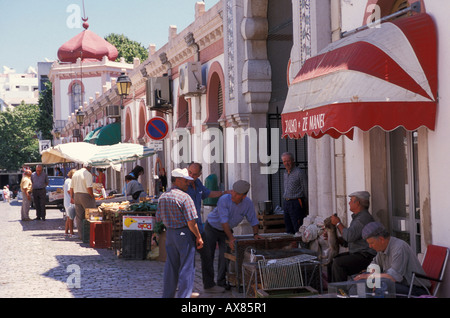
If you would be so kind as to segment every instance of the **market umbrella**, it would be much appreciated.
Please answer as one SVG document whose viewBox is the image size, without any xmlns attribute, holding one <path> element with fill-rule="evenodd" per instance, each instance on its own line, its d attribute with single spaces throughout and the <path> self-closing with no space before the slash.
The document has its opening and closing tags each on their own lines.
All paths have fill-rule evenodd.
<svg viewBox="0 0 450 318">
<path fill-rule="evenodd" d="M 139 144 L 127 143 L 116 143 L 118 144 L 103 146 L 97 146 L 98 150 L 94 155 L 90 157 L 88 161 L 92 166 L 99 167 L 112 167 L 117 170 L 120 170 L 120 166 L 122 163 L 136 161 L 136 160 L 151 156 L 155 154 L 155 150 L 151 148 Z"/>
<path fill-rule="evenodd" d="M 44 150 L 41 155 L 41 159 L 43 164 L 51 164 L 69 162 L 73 162 L 81 164 L 88 163 L 89 159 L 99 151 L 99 146 L 85 142 L 71 142 L 57 145 L 48 149 Z"/>
</svg>

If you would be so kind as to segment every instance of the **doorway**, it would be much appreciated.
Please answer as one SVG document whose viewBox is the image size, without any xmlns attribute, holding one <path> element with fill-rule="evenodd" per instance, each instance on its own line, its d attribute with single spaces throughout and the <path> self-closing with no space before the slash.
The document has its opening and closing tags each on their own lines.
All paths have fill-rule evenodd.
<svg viewBox="0 0 450 318">
<path fill-rule="evenodd" d="M 403 128 L 399 128 L 387 134 L 388 152 L 388 201 L 392 235 L 406 241 L 416 253 L 421 253 L 420 213 L 419 186 L 418 173 L 418 153 L 417 144 L 418 135 L 417 131 L 409 132 Z"/>
</svg>

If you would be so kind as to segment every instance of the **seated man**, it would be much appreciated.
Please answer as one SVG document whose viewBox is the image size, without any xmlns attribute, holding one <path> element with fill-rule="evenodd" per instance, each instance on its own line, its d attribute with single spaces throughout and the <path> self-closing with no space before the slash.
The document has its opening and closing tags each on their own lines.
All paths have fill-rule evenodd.
<svg viewBox="0 0 450 318">
<path fill-rule="evenodd" d="M 413 272 L 425 275 L 423 269 L 414 252 L 408 244 L 404 241 L 395 237 L 391 237 L 389 233 L 380 222 L 370 222 L 363 229 L 362 236 L 377 253 L 371 264 L 379 265 L 380 269 L 380 277 L 388 278 L 395 282 L 396 290 L 397 294 L 407 295 L 408 294 Z M 411 295 L 417 296 L 427 294 L 426 290 L 422 286 L 429 288 L 431 284 L 429 280 L 416 278 L 414 284 Z M 367 279 L 371 273 L 357 275 L 354 280 Z"/>
<path fill-rule="evenodd" d="M 376 253 L 362 237 L 362 230 L 366 224 L 375 221 L 368 210 L 370 205 L 370 194 L 366 191 L 358 191 L 350 194 L 349 208 L 352 213 L 352 220 L 348 228 L 344 226 L 336 215 L 331 215 L 331 223 L 336 226 L 337 231 L 341 234 L 344 242 L 344 246 L 348 248 L 348 252 L 338 254 L 328 265 L 328 282 L 336 282 L 345 281 L 351 276 L 365 270 L 372 260 Z"/>
</svg>

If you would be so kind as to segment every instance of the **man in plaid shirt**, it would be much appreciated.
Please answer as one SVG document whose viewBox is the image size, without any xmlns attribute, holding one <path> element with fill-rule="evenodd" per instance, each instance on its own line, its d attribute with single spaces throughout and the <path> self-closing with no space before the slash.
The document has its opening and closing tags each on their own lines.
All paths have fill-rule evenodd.
<svg viewBox="0 0 450 318">
<path fill-rule="evenodd" d="M 172 188 L 161 196 L 158 201 L 158 206 L 156 214 L 156 220 L 163 222 L 167 229 L 166 246 L 167 259 L 165 264 L 164 273 L 164 279 L 163 298 L 174 298 L 178 287 L 178 292 L 177 297 L 182 298 L 187 298 L 191 297 L 194 283 L 195 267 L 194 268 L 195 252 L 195 248 L 200 249 L 203 247 L 203 241 L 197 225 L 197 213 L 194 202 L 186 192 L 189 184 L 187 180 L 193 180 L 189 175 L 187 169 L 174 169 L 171 176 Z"/>
</svg>

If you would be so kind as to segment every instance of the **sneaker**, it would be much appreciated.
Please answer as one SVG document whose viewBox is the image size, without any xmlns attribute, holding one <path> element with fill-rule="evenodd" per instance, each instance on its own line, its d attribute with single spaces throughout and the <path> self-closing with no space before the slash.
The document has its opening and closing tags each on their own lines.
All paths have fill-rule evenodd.
<svg viewBox="0 0 450 318">
<path fill-rule="evenodd" d="M 216 286 L 214 286 L 210 288 L 204 289 L 205 292 L 210 293 L 223 293 L 225 292 L 225 288 L 215 285 Z"/>
<path fill-rule="evenodd" d="M 190 298 L 198 298 L 200 295 L 198 292 L 192 292 Z"/>
</svg>

